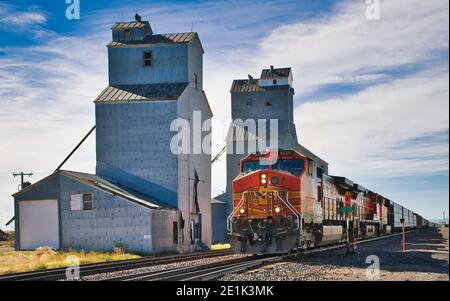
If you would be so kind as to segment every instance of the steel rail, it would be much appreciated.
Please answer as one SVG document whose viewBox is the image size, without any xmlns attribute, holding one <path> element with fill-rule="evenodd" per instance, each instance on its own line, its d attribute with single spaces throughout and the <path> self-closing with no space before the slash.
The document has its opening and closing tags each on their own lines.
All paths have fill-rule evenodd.
<svg viewBox="0 0 450 301">
<path fill-rule="evenodd" d="M 300 254 L 305 254 L 305 255 L 323 252 L 333 250 L 339 249 L 347 247 L 347 243 L 343 243 L 339 244 L 330 246 L 325 246 L 312 249 L 301 252 Z M 377 237 L 365 239 L 353 242 L 352 244 L 357 245 L 371 242 L 383 239 L 391 238 L 397 236 L 402 235 L 401 231 L 400 233 L 396 233 L 392 234 L 379 236 Z M 414 230 L 411 230 L 404 233 L 410 233 L 420 230 L 418 229 Z"/>
</svg>

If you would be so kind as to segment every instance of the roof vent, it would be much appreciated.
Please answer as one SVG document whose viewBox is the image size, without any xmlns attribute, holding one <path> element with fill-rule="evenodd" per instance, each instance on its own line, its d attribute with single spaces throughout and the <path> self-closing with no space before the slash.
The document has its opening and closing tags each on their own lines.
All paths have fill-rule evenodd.
<svg viewBox="0 0 450 301">
<path fill-rule="evenodd" d="M 136 13 L 135 15 L 135 19 L 137 22 L 141 22 L 142 18 L 141 20 L 141 16 Z"/>
</svg>

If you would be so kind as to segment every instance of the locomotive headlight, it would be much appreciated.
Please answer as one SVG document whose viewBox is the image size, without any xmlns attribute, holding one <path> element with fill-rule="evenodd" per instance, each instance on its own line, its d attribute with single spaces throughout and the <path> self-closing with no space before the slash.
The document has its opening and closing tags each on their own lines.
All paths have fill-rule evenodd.
<svg viewBox="0 0 450 301">
<path fill-rule="evenodd" d="M 242 206 L 239 211 L 241 213 L 239 214 L 244 214 L 245 212 L 245 210 Z"/>
<path fill-rule="evenodd" d="M 266 184 L 267 182 L 267 175 L 265 174 L 261 174 L 261 184 Z"/>
<path fill-rule="evenodd" d="M 276 208 L 275 206 L 275 211 L 276 213 L 280 213 L 281 212 L 281 208 L 277 206 Z"/>
</svg>

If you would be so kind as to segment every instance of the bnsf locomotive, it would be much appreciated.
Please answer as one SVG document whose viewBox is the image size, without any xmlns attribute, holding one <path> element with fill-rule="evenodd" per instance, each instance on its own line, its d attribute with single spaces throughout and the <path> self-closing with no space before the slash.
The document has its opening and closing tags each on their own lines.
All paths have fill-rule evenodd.
<svg viewBox="0 0 450 301">
<path fill-rule="evenodd" d="M 249 155 L 240 161 L 241 173 L 233 180 L 233 210 L 229 217 L 227 226 L 233 251 L 248 253 L 286 253 L 295 249 L 302 249 L 363 239 L 390 233 L 401 229 L 403 225 L 407 228 L 425 227 L 429 224 L 425 219 L 409 210 L 374 192 L 368 190 L 344 177 L 328 176 L 316 165 L 314 159 L 308 158 L 293 150 L 273 150 Z"/>
</svg>

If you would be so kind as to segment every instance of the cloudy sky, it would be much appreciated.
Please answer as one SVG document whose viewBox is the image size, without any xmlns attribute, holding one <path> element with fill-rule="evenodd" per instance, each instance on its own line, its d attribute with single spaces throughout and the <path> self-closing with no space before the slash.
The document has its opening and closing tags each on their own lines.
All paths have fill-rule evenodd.
<svg viewBox="0 0 450 301">
<path fill-rule="evenodd" d="M 95 122 L 93 100 L 107 84 L 107 52 L 105 46 L 110 39 L 110 27 L 115 22 L 132 20 L 136 11 L 149 21 L 156 33 L 198 31 L 205 49 L 204 64 L 204 86 L 215 115 L 213 154 L 222 148 L 230 107 L 229 89 L 234 78 L 246 78 L 247 74 L 259 76 L 260 70 L 270 65 L 293 68 L 295 95 L 295 119 L 300 142 L 330 163 L 330 173 L 345 176 L 429 218 L 441 218 L 443 210 L 449 211 L 449 176 L 449 48 L 449 0 L 380 0 L 379 18 L 367 18 L 368 5 L 365 0 L 337 1 L 328 0 L 214 1 L 142 1 L 112 0 L 94 1 L 80 0 L 81 15 L 79 20 L 68 20 L 65 15 L 67 5 L 64 0 L 50 1 L 1 0 L 0 9 L 0 227 L 13 216 L 12 193 L 17 191 L 19 179 L 11 177 L 13 172 L 23 171 L 35 173 L 29 180 L 35 182 L 51 173 Z M 95 167 L 95 143 L 93 135 L 63 168 L 94 173 Z M 225 157 L 213 166 L 213 193 L 218 194 L 225 189 Z"/>
</svg>

